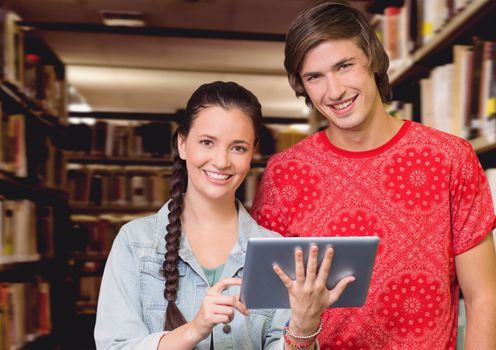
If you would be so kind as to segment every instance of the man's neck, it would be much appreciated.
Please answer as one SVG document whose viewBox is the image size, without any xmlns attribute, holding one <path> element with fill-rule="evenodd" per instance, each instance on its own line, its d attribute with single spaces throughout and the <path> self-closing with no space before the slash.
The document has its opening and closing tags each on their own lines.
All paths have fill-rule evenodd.
<svg viewBox="0 0 496 350">
<path fill-rule="evenodd" d="M 332 144 L 341 149 L 353 152 L 361 152 L 375 149 L 385 144 L 393 138 L 401 128 L 404 122 L 389 115 L 384 110 L 384 114 L 367 121 L 355 129 L 349 130 L 338 129 L 336 126 L 331 124 L 327 129 L 326 134 Z"/>
</svg>

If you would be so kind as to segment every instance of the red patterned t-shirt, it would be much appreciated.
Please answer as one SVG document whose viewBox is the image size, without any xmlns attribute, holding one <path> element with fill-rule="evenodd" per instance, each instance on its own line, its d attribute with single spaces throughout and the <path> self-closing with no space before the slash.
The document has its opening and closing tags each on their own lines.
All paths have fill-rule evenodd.
<svg viewBox="0 0 496 350">
<path fill-rule="evenodd" d="M 288 236 L 350 236 L 373 235 L 381 238 L 366 305 L 359 308 L 328 309 L 323 316 L 325 327 L 319 338 L 322 349 L 455 349 L 456 342 L 459 289 L 456 277 L 454 257 L 476 246 L 496 224 L 489 187 L 484 172 L 469 143 L 464 140 L 414 122 L 406 121 L 398 133 L 386 144 L 376 149 L 363 152 L 351 152 L 336 148 L 329 141 L 324 131 L 313 134 L 286 151 L 271 157 L 252 208 L 252 215 L 260 225 Z"/>
</svg>

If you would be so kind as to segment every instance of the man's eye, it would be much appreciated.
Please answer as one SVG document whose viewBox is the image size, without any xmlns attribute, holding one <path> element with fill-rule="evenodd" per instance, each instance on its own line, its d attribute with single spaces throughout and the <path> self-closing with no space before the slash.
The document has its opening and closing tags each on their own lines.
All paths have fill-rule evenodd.
<svg viewBox="0 0 496 350">
<path fill-rule="evenodd" d="M 319 75 L 311 75 L 307 77 L 307 81 L 311 81 L 315 80 L 319 78 Z"/>
</svg>

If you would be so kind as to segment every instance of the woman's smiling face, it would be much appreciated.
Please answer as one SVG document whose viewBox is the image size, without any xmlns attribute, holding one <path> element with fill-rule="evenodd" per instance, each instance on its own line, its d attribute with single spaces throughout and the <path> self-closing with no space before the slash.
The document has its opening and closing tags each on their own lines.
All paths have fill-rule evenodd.
<svg viewBox="0 0 496 350">
<path fill-rule="evenodd" d="M 187 137 L 178 136 L 178 148 L 180 157 L 185 160 L 188 174 L 188 196 L 202 196 L 209 199 L 234 198 L 236 190 L 240 185 L 249 171 L 255 145 L 255 136 L 254 127 L 250 118 L 238 108 L 225 109 L 219 106 L 210 106 L 201 110 L 196 117 Z"/>
</svg>

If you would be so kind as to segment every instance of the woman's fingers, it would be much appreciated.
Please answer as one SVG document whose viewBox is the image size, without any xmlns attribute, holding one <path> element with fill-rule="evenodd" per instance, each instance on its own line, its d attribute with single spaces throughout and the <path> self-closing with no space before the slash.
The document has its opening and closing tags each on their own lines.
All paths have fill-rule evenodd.
<svg viewBox="0 0 496 350">
<path fill-rule="evenodd" d="M 246 306 L 239 301 L 239 296 L 219 295 L 207 295 L 204 300 L 203 304 L 204 312 L 208 321 L 212 326 L 218 323 L 227 323 L 231 322 L 234 317 L 234 311 L 237 310 L 242 314 L 247 315 L 248 313 Z"/>
<path fill-rule="evenodd" d="M 244 315 L 247 316 L 249 315 L 249 311 L 245 304 L 241 303 L 239 299 L 239 295 L 235 296 L 236 300 L 233 306 L 234 308 Z"/>
<path fill-rule="evenodd" d="M 207 295 L 211 297 L 214 303 L 221 305 L 226 305 L 239 311 L 244 315 L 248 315 L 248 310 L 244 304 L 239 301 L 239 295 L 225 295 L 221 294 L 227 287 L 232 286 L 240 286 L 242 281 L 241 278 L 225 278 L 222 279 L 209 289 Z M 234 310 L 233 313 L 234 316 Z"/>
<path fill-rule="evenodd" d="M 230 286 L 240 286 L 242 281 L 240 278 L 226 278 L 222 279 L 209 289 L 209 293 L 215 293 L 219 294 Z"/>
</svg>

